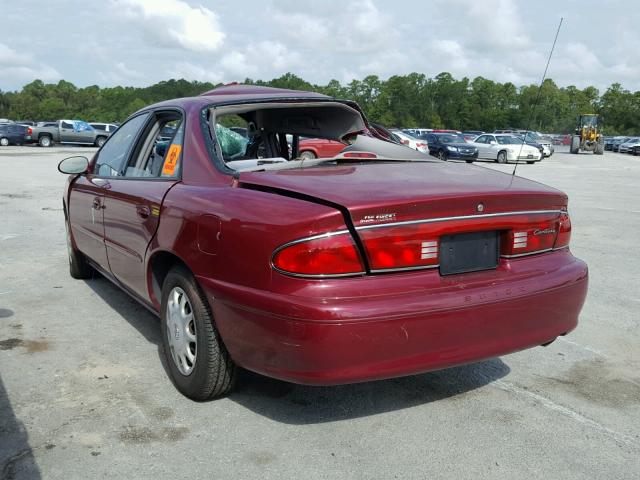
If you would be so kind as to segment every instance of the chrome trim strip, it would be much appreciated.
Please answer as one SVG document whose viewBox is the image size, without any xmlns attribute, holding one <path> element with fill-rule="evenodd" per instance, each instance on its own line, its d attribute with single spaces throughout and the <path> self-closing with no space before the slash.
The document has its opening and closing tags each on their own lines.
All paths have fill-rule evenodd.
<svg viewBox="0 0 640 480">
<path fill-rule="evenodd" d="M 568 249 L 569 247 L 569 245 L 566 245 L 564 246 L 551 249 L 554 251 L 557 251 L 565 249 Z"/>
<path fill-rule="evenodd" d="M 430 269 L 439 268 L 439 264 L 437 265 L 421 266 L 409 267 L 395 268 L 383 269 L 379 269 L 371 270 L 371 273 L 380 273 L 397 272 L 404 271 L 421 270 L 425 270 Z"/>
<path fill-rule="evenodd" d="M 301 274 L 289 272 L 282 270 L 277 267 L 271 262 L 271 265 L 274 270 L 284 275 L 300 278 L 317 279 L 325 279 L 343 277 L 354 277 L 367 275 L 365 271 L 349 273 L 335 274 Z"/>
<path fill-rule="evenodd" d="M 440 222 L 445 221 L 464 220 L 480 218 L 490 218 L 506 216 L 511 216 L 527 214 L 548 214 L 553 213 L 560 214 L 565 212 L 561 210 L 534 210 L 530 211 L 526 211 L 506 212 L 482 214 L 435 218 L 431 219 L 413 220 L 397 222 L 359 226 L 355 227 L 357 231 L 364 230 L 387 227 Z"/>
<path fill-rule="evenodd" d="M 532 252 L 522 253 L 524 254 L 506 255 L 500 255 L 501 258 L 506 258 L 510 259 L 511 258 L 515 258 L 533 255 L 548 252 L 553 250 L 553 248 L 547 248 L 549 249 L 545 249 Z"/>
<path fill-rule="evenodd" d="M 280 246 L 274 250 L 272 257 L 281 250 L 285 248 L 295 244 L 318 239 L 324 238 L 328 238 L 333 236 L 346 234 L 350 233 L 349 230 L 340 230 L 332 232 L 328 232 L 323 234 L 319 234 L 307 237 L 302 238 L 288 242 Z"/>
</svg>

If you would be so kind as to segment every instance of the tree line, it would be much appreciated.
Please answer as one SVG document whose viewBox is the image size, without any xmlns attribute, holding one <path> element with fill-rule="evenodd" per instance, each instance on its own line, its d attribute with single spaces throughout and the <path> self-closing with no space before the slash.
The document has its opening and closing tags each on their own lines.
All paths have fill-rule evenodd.
<svg viewBox="0 0 640 480">
<path fill-rule="evenodd" d="M 481 77 L 456 79 L 449 73 L 444 72 L 432 78 L 418 73 L 393 76 L 385 80 L 373 75 L 344 85 L 333 79 L 325 85 L 314 85 L 291 73 L 268 81 L 248 79 L 243 83 L 320 92 L 335 97 L 356 100 L 369 119 L 390 127 L 417 127 L 491 131 L 497 128 L 514 127 L 557 133 L 569 133 L 575 126 L 579 113 L 599 113 L 603 116 L 606 134 L 640 134 L 640 91 L 632 92 L 625 89 L 618 83 L 611 84 L 602 95 L 597 88 L 591 86 L 581 89 L 574 86 L 560 87 L 551 79 L 545 80 L 541 87 L 539 101 L 536 106 L 539 85 L 517 86 L 510 82 L 502 83 Z M 121 122 L 130 114 L 149 104 L 177 97 L 194 96 L 218 86 L 213 83 L 172 79 L 146 87 L 115 87 L 101 88 L 96 85 L 80 88 L 67 81 L 49 84 L 36 80 L 24 86 L 20 91 L 0 92 L 0 118 L 10 118 L 16 120 L 53 120 L 63 118 L 75 118 L 90 121 Z"/>
</svg>

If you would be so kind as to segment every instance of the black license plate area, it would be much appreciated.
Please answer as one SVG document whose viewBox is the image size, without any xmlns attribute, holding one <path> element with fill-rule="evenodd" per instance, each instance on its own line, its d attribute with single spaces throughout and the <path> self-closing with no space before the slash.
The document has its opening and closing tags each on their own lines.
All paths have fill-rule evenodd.
<svg viewBox="0 0 640 480">
<path fill-rule="evenodd" d="M 447 275 L 492 269 L 496 268 L 498 264 L 499 254 L 499 236 L 497 231 L 489 231 L 487 232 L 476 232 L 442 236 L 440 239 L 439 270 L 441 275 Z"/>
</svg>

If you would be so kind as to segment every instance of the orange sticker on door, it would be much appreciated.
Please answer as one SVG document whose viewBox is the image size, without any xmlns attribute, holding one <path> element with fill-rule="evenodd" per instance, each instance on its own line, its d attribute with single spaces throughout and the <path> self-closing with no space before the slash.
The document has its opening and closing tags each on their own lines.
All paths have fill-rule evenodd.
<svg viewBox="0 0 640 480">
<path fill-rule="evenodd" d="M 176 144 L 172 144 L 169 149 L 165 159 L 162 171 L 162 174 L 166 176 L 174 176 L 175 172 L 177 166 L 181 151 L 181 145 Z"/>
</svg>

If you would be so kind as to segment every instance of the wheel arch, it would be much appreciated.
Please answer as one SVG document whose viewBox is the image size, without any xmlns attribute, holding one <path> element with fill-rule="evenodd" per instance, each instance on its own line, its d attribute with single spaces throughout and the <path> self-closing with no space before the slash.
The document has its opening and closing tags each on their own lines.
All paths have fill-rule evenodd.
<svg viewBox="0 0 640 480">
<path fill-rule="evenodd" d="M 313 153 L 318 159 L 319 155 L 317 148 L 313 147 L 308 147 L 304 146 L 306 147 L 300 149 L 298 153 L 298 155 L 299 155 L 306 151 Z"/>
<path fill-rule="evenodd" d="M 149 296 L 152 303 L 158 310 L 160 309 L 162 293 L 162 286 L 167 275 L 171 269 L 177 266 L 183 267 L 193 275 L 193 271 L 181 257 L 174 252 L 166 250 L 158 250 L 152 254 L 147 263 L 147 277 L 149 292 Z"/>
</svg>

